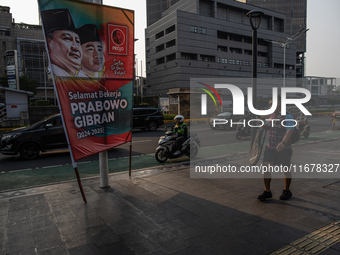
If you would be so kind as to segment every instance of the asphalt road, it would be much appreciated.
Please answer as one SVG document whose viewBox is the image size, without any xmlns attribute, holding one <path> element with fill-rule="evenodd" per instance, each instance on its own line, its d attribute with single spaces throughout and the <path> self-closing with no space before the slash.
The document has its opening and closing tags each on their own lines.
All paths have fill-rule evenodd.
<svg viewBox="0 0 340 255">
<path fill-rule="evenodd" d="M 71 164 L 71 160 L 68 151 L 60 151 L 54 152 L 42 153 L 39 158 L 32 160 L 25 160 L 17 156 L 7 156 L 0 154 L 0 173 L 5 172 L 21 170 L 47 167 L 51 166 Z M 190 131 L 197 133 L 203 147 L 233 143 L 246 142 L 250 140 L 249 136 L 238 141 L 235 137 L 236 130 L 227 131 L 223 130 L 213 130 L 206 124 L 203 125 L 192 126 Z M 154 132 L 144 131 L 134 131 L 132 138 L 132 156 L 144 154 L 153 154 L 158 144 L 159 137 L 163 135 L 165 130 L 163 127 Z M 332 121 L 330 117 L 315 117 L 309 119 L 309 123 L 312 133 L 327 131 L 331 129 Z M 108 154 L 109 159 L 114 158 L 129 157 L 129 143 L 110 150 Z M 98 161 L 98 155 L 93 155 L 93 156 L 81 160 L 78 162 Z"/>
</svg>

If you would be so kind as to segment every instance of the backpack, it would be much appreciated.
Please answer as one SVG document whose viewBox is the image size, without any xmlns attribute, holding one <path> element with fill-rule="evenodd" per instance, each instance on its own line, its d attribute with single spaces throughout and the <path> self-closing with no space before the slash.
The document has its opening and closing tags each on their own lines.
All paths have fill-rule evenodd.
<svg viewBox="0 0 340 255">
<path fill-rule="evenodd" d="M 294 131 L 290 139 L 291 143 L 292 144 L 293 144 L 299 141 L 300 139 L 300 130 L 295 127 L 294 126 Z"/>
<path fill-rule="evenodd" d="M 290 139 L 291 144 L 293 144 L 299 141 L 300 140 L 301 132 L 297 127 L 296 125 L 294 128 L 294 129 L 293 133 Z M 278 116 L 281 120 L 281 115 L 279 115 Z"/>
</svg>

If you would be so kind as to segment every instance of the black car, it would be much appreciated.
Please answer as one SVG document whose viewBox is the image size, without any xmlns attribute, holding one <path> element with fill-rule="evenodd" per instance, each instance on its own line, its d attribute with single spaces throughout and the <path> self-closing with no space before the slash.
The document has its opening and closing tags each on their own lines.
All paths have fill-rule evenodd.
<svg viewBox="0 0 340 255">
<path fill-rule="evenodd" d="M 164 124 L 164 117 L 160 109 L 154 108 L 134 108 L 133 111 L 133 128 L 138 129 L 146 130 L 147 129 L 151 131 L 155 131 L 158 127 Z"/>
<path fill-rule="evenodd" d="M 19 154 L 25 159 L 33 159 L 39 156 L 40 151 L 48 151 L 58 149 L 67 149 L 68 147 L 66 138 L 60 114 L 54 114 L 28 127 L 25 127 L 13 130 L 12 132 L 6 133 L 1 135 L 1 139 L 0 152 L 5 155 L 15 155 Z"/>
<path fill-rule="evenodd" d="M 230 123 L 231 125 L 231 120 L 234 122 L 232 123 L 239 122 L 240 119 L 244 119 L 247 117 L 244 115 L 233 115 L 233 113 L 229 112 L 223 112 L 217 115 L 217 116 L 210 119 L 209 124 L 212 129 L 221 129 L 230 130 L 231 128 Z M 232 128 L 236 128 L 238 126 L 236 125 L 232 125 Z M 214 124 L 214 119 L 215 121 L 215 127 Z M 221 121 L 216 121 L 216 120 L 220 120 Z"/>
</svg>

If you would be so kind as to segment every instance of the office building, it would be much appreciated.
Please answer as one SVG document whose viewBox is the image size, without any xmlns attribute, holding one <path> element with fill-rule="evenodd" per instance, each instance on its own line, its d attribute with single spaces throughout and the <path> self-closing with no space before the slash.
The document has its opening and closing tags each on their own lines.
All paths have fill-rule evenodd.
<svg viewBox="0 0 340 255">
<path fill-rule="evenodd" d="M 10 12 L 10 7 L 0 6 L 0 41 L 1 45 L 0 52 L 1 55 L 0 60 L 0 75 L 6 74 L 6 51 L 11 50 L 17 50 L 18 62 L 19 76 L 25 75 L 32 79 L 35 79 L 39 81 L 38 90 L 35 96 L 45 98 L 45 79 L 46 83 L 48 97 L 54 97 L 54 91 L 52 82 L 44 71 L 47 69 L 48 63 L 42 29 L 41 25 L 33 25 L 21 23 L 16 23 Z"/>
<path fill-rule="evenodd" d="M 190 78 L 196 78 L 252 77 L 252 31 L 249 19 L 246 15 L 254 6 L 232 0 L 209 1 L 205 0 L 181 0 L 171 6 L 162 13 L 162 18 L 147 27 L 145 32 L 146 44 L 147 94 L 166 96 L 170 88 L 190 88 Z M 283 70 L 283 50 L 280 46 L 270 42 L 288 35 L 284 33 L 285 21 L 285 15 L 275 11 L 259 8 L 264 12 L 258 33 L 258 78 L 282 78 Z M 292 78 L 296 77 L 296 42 L 293 42 L 286 51 L 286 78 Z"/>
<path fill-rule="evenodd" d="M 162 18 L 162 13 L 172 5 L 179 1 L 180 0 L 146 0 L 147 7 L 146 5 L 147 11 L 147 26 L 148 26 L 152 25 L 155 22 Z"/>
</svg>

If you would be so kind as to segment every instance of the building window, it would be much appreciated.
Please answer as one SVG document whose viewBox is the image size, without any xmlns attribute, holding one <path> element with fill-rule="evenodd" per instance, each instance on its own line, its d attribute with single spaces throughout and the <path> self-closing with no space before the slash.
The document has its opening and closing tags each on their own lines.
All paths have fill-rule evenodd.
<svg viewBox="0 0 340 255">
<path fill-rule="evenodd" d="M 244 43 L 252 44 L 252 38 L 250 37 L 244 37 Z"/>
<path fill-rule="evenodd" d="M 171 32 L 175 31 L 175 25 L 172 25 L 172 26 L 166 29 L 165 32 L 167 34 L 171 33 Z"/>
<path fill-rule="evenodd" d="M 176 39 L 173 39 L 173 40 L 166 42 L 166 48 L 168 48 L 176 45 Z"/>
<path fill-rule="evenodd" d="M 257 65 L 258 67 L 262 67 L 262 63 L 260 62 L 258 62 Z"/>
<path fill-rule="evenodd" d="M 269 44 L 270 43 L 262 39 L 259 39 L 258 41 L 258 45 L 264 46 L 268 46 Z"/>
<path fill-rule="evenodd" d="M 0 30 L 0 35 L 6 36 L 10 36 L 10 30 Z"/>
<path fill-rule="evenodd" d="M 217 31 L 217 36 L 219 39 L 223 39 L 227 40 L 228 38 L 228 33 L 221 31 Z"/>
<path fill-rule="evenodd" d="M 160 57 L 162 58 L 158 58 L 156 61 L 156 65 L 163 64 L 165 61 L 164 57 Z"/>
<path fill-rule="evenodd" d="M 228 63 L 228 59 L 223 59 L 225 58 L 221 59 L 221 63 L 223 63 L 227 64 Z"/>
<path fill-rule="evenodd" d="M 241 60 L 237 60 L 236 63 L 238 65 L 242 65 L 242 61 Z"/>
<path fill-rule="evenodd" d="M 229 64 L 235 64 L 235 60 L 231 59 L 229 60 Z"/>
<path fill-rule="evenodd" d="M 166 58 L 166 62 L 168 62 L 176 59 L 176 53 L 172 53 L 174 54 L 167 55 Z"/>
<path fill-rule="evenodd" d="M 220 63 L 220 58 L 217 58 L 217 63 Z"/>
<path fill-rule="evenodd" d="M 201 61 L 210 62 L 215 62 L 215 56 L 205 55 L 200 55 L 200 59 Z"/>
<path fill-rule="evenodd" d="M 277 69 L 283 69 L 283 64 L 275 63 L 274 64 L 274 68 Z"/>
<path fill-rule="evenodd" d="M 199 33 L 202 34 L 207 34 L 207 32 L 206 28 L 199 27 Z"/>
<path fill-rule="evenodd" d="M 244 53 L 246 55 L 252 55 L 252 50 L 246 50 L 245 48 Z"/>
<path fill-rule="evenodd" d="M 160 32 L 155 35 L 155 39 L 158 39 L 164 36 L 164 31 L 162 31 Z"/>
<path fill-rule="evenodd" d="M 317 95 L 318 91 L 318 86 L 312 86 L 312 93 L 316 93 Z"/>
<path fill-rule="evenodd" d="M 284 21 L 283 19 L 275 18 L 274 19 L 274 31 L 279 32 L 284 32 Z"/>
<path fill-rule="evenodd" d="M 238 48 L 234 48 L 230 47 L 230 51 L 231 53 L 242 54 L 242 49 Z"/>
<path fill-rule="evenodd" d="M 156 48 L 156 52 L 158 52 L 164 50 L 164 44 L 160 44 L 162 45 L 158 45 Z"/>
<path fill-rule="evenodd" d="M 190 32 L 197 33 L 198 32 L 198 28 L 195 26 L 190 26 Z"/>
<path fill-rule="evenodd" d="M 269 66 L 269 64 L 267 63 L 263 63 L 263 67 L 268 68 Z"/>
<path fill-rule="evenodd" d="M 234 34 L 230 34 L 229 36 L 229 40 L 235 41 L 242 42 L 242 36 L 241 36 Z"/>
<path fill-rule="evenodd" d="M 220 51 L 224 52 L 228 52 L 228 47 L 222 46 L 217 46 L 217 50 Z"/>
<path fill-rule="evenodd" d="M 260 57 L 268 57 L 268 54 L 265 52 L 260 52 L 259 50 L 258 55 Z"/>
<path fill-rule="evenodd" d="M 243 64 L 246 66 L 250 66 L 250 61 L 243 61 Z"/>
<path fill-rule="evenodd" d="M 190 60 L 196 60 L 198 59 L 197 54 L 187 53 L 181 53 L 181 59 Z"/>
</svg>

